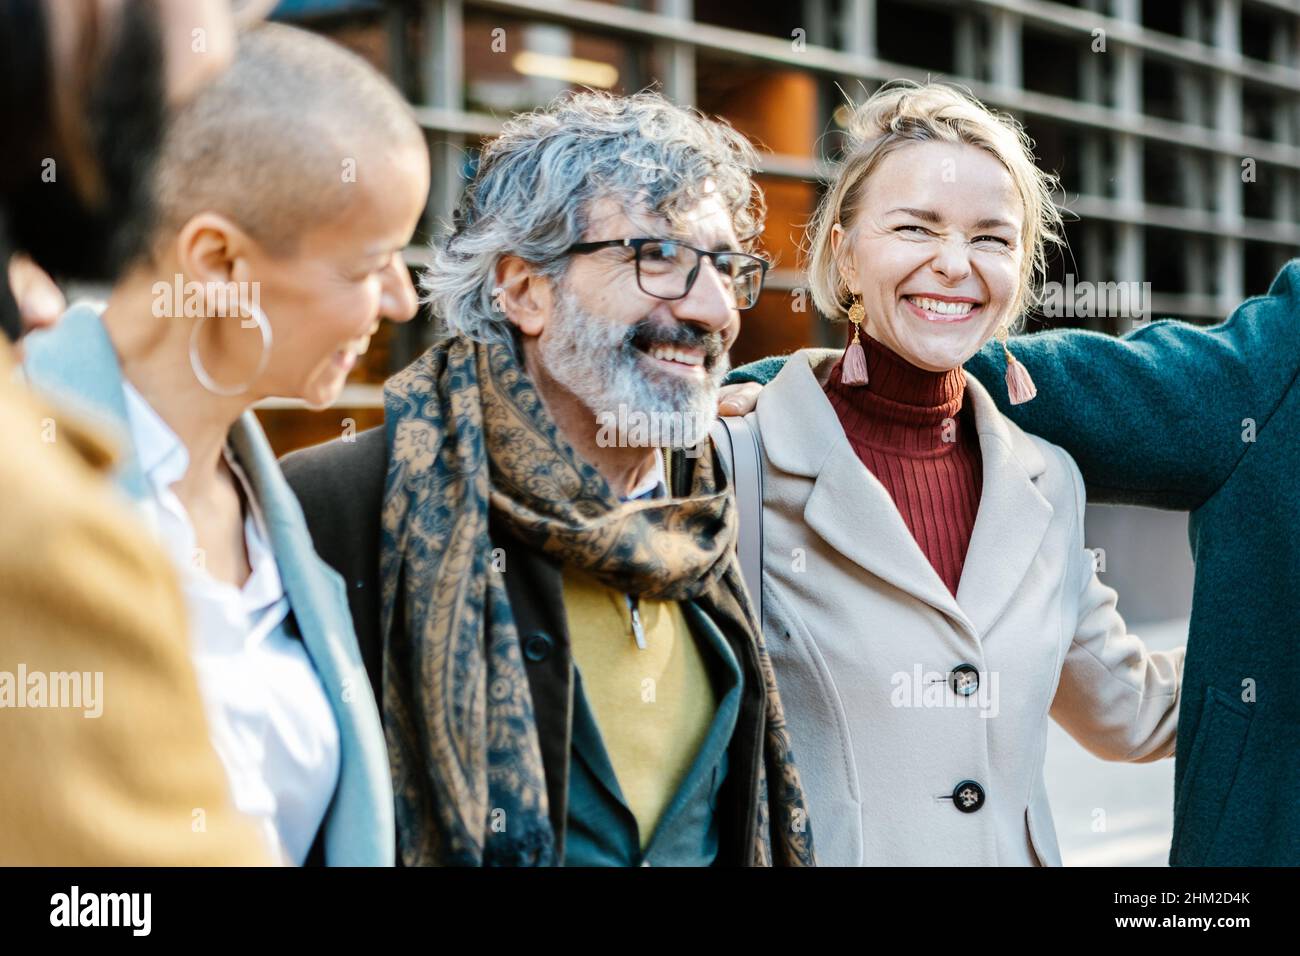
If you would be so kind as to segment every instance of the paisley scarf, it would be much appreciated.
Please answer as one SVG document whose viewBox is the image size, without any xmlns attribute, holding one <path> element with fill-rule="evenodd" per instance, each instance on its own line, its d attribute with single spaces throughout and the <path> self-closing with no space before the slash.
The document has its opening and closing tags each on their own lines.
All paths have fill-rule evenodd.
<svg viewBox="0 0 1300 956">
<path fill-rule="evenodd" d="M 754 643 L 766 688 L 764 755 L 750 862 L 759 865 L 812 865 L 812 838 L 771 664 L 741 581 L 735 550 L 735 504 L 715 476 L 712 455 L 697 458 L 689 496 L 620 503 L 602 476 L 563 440 L 510 344 L 483 344 L 456 336 L 436 345 L 385 385 L 385 407 L 389 462 L 382 517 L 383 713 L 396 797 L 399 854 L 406 865 L 559 865 L 528 681 L 503 578 L 492 566 L 489 514 L 505 522 L 522 541 L 566 565 L 579 567 L 619 591 L 662 599 L 698 601 L 720 629 Z"/>
</svg>

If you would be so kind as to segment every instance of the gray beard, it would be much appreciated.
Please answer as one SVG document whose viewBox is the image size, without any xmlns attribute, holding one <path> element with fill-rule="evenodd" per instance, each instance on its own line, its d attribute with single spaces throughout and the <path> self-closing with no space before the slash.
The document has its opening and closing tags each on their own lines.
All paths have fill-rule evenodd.
<svg viewBox="0 0 1300 956">
<path fill-rule="evenodd" d="M 648 358 L 628 340 L 626 327 L 620 327 L 583 310 L 569 290 L 561 290 L 548 332 L 539 340 L 539 358 L 548 375 L 591 410 L 598 426 L 615 428 L 618 445 L 638 447 L 692 447 L 704 440 L 717 413 L 718 390 L 730 366 L 724 353 L 702 382 L 671 378 L 647 369 Z"/>
</svg>

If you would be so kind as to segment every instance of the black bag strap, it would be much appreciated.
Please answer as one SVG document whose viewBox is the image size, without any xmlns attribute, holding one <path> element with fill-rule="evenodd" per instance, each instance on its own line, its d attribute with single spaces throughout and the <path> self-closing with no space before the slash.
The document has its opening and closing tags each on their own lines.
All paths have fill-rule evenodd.
<svg viewBox="0 0 1300 956">
<path fill-rule="evenodd" d="M 738 509 L 739 527 L 737 549 L 742 574 L 760 622 L 762 622 L 763 520 L 763 498 L 761 453 L 756 429 L 747 417 L 720 416 L 711 427 L 710 434 L 733 489 Z"/>
</svg>

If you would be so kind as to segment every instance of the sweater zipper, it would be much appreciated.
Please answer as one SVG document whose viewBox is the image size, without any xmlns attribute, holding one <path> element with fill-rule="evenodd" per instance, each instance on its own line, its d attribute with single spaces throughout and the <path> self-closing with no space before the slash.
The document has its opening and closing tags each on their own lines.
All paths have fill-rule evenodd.
<svg viewBox="0 0 1300 956">
<path fill-rule="evenodd" d="M 642 650 L 648 649 L 644 630 L 639 610 L 639 598 L 633 595 L 625 595 L 630 613 L 632 633 L 638 648 Z"/>
</svg>

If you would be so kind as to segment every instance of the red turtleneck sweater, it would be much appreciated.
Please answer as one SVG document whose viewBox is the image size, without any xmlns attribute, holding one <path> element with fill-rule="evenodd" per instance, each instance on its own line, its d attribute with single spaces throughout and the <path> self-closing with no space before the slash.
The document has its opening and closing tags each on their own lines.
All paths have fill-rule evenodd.
<svg viewBox="0 0 1300 956">
<path fill-rule="evenodd" d="M 824 389 L 856 453 L 871 473 L 885 486 L 917 543 L 951 593 L 956 594 L 977 513 L 982 487 L 981 455 L 971 410 L 964 405 L 965 373 L 959 368 L 936 374 L 916 367 L 865 334 L 861 339 L 866 354 L 869 383 L 865 386 L 845 386 L 841 381 L 842 360 L 835 365 Z"/>
</svg>

